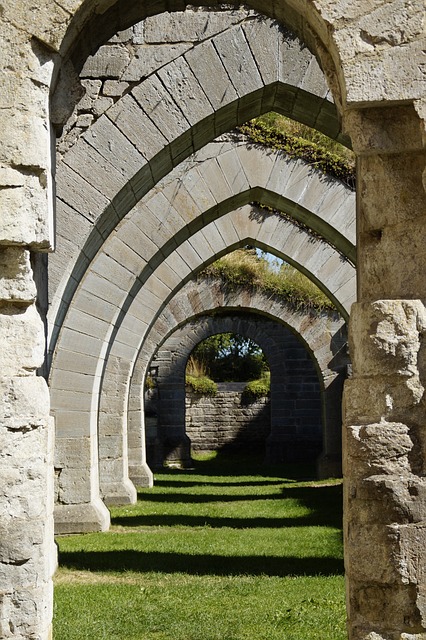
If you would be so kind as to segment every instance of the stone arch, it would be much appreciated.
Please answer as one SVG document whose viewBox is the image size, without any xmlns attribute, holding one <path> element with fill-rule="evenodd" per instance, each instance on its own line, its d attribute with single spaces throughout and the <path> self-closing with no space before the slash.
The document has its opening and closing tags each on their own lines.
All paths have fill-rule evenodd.
<svg viewBox="0 0 426 640">
<path fill-rule="evenodd" d="M 418 382 L 423 375 L 423 362 L 417 360 L 424 328 L 424 307 L 419 301 L 425 298 L 423 243 L 425 199 L 422 177 L 424 170 L 425 101 L 422 68 L 424 6 L 422 0 L 375 7 L 365 0 L 348 8 L 346 3 L 304 3 L 300 13 L 290 8 L 291 20 L 310 13 L 303 25 L 317 25 L 313 30 L 336 63 L 330 66 L 340 79 L 344 122 L 359 157 L 359 299 L 354 311 L 352 350 L 356 364 L 353 383 L 348 388 L 346 412 L 348 496 L 346 507 L 346 563 L 348 574 L 349 630 L 355 640 L 374 634 L 381 638 L 423 634 L 424 630 L 423 575 L 421 521 L 423 517 L 421 474 L 409 459 L 396 469 L 387 442 L 401 441 L 407 432 L 408 450 L 415 448 L 414 442 L 423 442 L 424 411 Z M 6 314 L 2 316 L 2 330 L 7 347 L 3 352 L 2 370 L 8 398 L 14 398 L 5 413 L 7 467 L 23 481 L 14 493 L 6 493 L 6 504 L 16 506 L 22 535 L 16 537 L 16 522 L 4 522 L 10 559 L 22 559 L 22 544 L 33 551 L 30 564 L 3 567 L 7 578 L 7 592 L 2 601 L 5 622 L 47 639 L 51 616 L 51 574 L 50 492 L 45 492 L 52 476 L 48 460 L 48 413 L 46 388 L 35 374 L 42 361 L 43 326 L 35 310 L 35 283 L 29 260 L 29 248 L 36 254 L 52 245 L 48 95 L 53 61 L 65 37 L 64 50 L 76 39 L 76 30 L 65 31 L 80 6 L 92 15 L 107 8 L 104 2 L 73 3 L 73 9 L 39 0 L 35 3 L 4 3 L 1 21 L 9 33 L 2 43 L 8 92 L 2 115 L 5 135 L 2 141 L 2 198 L 7 198 L 2 223 L 2 244 L 9 257 L 2 269 L 7 284 L 2 294 Z M 16 423 L 27 429 L 27 449 L 34 454 L 28 479 L 20 471 L 29 465 L 15 441 Z M 41 506 L 35 518 L 20 509 L 31 493 Z M 286 3 L 274 3 L 277 18 L 282 19 Z M 39 540 L 42 526 L 45 545 L 32 545 L 33 535 Z M 389 328 L 388 343 L 376 328 Z M 21 575 L 34 589 L 22 589 Z M 390 511 L 383 512 L 383 491 Z M 15 602 L 30 604 L 16 610 Z M 401 505 L 403 492 L 411 495 Z M 16 313 L 16 300 L 22 305 Z M 41 482 L 34 486 L 35 475 Z"/>
<path fill-rule="evenodd" d="M 93 372 L 93 384 L 100 384 L 102 369 L 104 365 L 104 355 L 99 350 L 99 337 L 110 334 L 114 336 L 114 324 L 116 320 L 109 325 L 106 321 L 107 317 L 123 308 L 123 303 L 116 299 L 116 291 L 121 296 L 125 295 L 125 287 L 129 289 L 129 302 L 136 300 L 137 292 L 141 286 L 143 276 L 138 275 L 139 264 L 145 264 L 145 258 L 129 249 L 138 232 L 138 238 L 144 237 L 130 220 L 124 221 L 118 228 L 116 234 L 105 242 L 106 251 L 98 256 L 99 268 L 94 264 L 86 279 L 81 282 L 78 297 L 81 302 L 74 301 L 74 308 L 62 328 L 61 341 L 62 348 L 58 349 L 51 380 L 52 401 L 57 423 L 57 443 L 61 445 L 61 434 L 66 433 L 64 445 L 66 450 L 66 443 L 72 422 L 77 419 L 77 414 L 69 404 L 68 398 L 80 397 L 78 416 L 80 428 L 85 428 L 87 433 L 93 432 L 96 424 L 96 407 L 100 391 L 95 391 L 91 397 L 80 387 L 78 380 L 83 381 L 84 389 L 88 389 L 89 373 Z M 338 182 L 335 183 L 335 191 L 330 192 L 330 181 L 298 161 L 291 161 L 297 164 L 295 175 L 292 170 L 288 175 L 293 176 L 295 182 L 283 179 L 281 154 L 269 154 L 264 150 L 249 149 L 248 153 L 244 153 L 244 146 L 238 147 L 232 152 L 233 145 L 225 142 L 223 155 L 227 161 L 226 168 L 232 167 L 231 157 L 235 158 L 234 172 L 239 172 L 243 181 L 236 185 L 241 189 L 250 187 L 243 192 L 243 196 L 248 198 L 264 196 L 259 189 L 255 191 L 251 190 L 249 180 L 258 182 L 271 180 L 271 187 L 275 181 L 285 193 L 285 185 L 289 184 L 289 190 L 303 175 L 305 186 L 311 184 L 311 189 L 296 190 L 299 201 L 294 208 L 297 215 L 304 211 L 303 202 L 312 200 L 315 204 L 318 219 L 332 220 L 339 232 L 333 231 L 331 235 L 333 240 L 340 237 L 351 247 L 351 243 L 344 239 L 345 234 L 350 235 L 353 231 L 353 217 L 342 215 L 342 206 L 345 213 L 353 207 L 353 194 Z M 160 234 L 158 242 L 166 244 L 158 249 L 151 264 L 145 265 L 145 273 L 149 276 L 144 305 L 153 312 L 153 305 L 160 302 L 155 289 L 162 291 L 162 296 L 166 296 L 172 282 L 181 283 L 183 274 L 189 274 L 198 260 L 197 256 L 215 237 L 216 251 L 227 249 L 227 242 L 222 239 L 232 237 L 237 240 L 235 233 L 235 224 L 242 224 L 237 220 L 229 226 L 228 231 L 222 231 L 223 238 L 217 225 L 211 223 L 208 233 L 209 241 L 201 230 L 193 236 L 193 241 L 182 245 L 182 251 L 170 254 L 173 244 L 167 245 L 167 238 Z M 314 258 L 315 249 L 310 255 L 316 270 L 320 268 L 317 279 L 320 283 L 322 278 L 320 274 L 322 267 L 327 278 L 334 269 L 335 289 L 334 296 L 340 291 L 346 307 L 355 290 L 350 282 L 354 272 L 351 265 L 343 260 L 325 244 L 322 249 L 318 250 L 322 257 L 319 261 Z M 158 224 L 158 209 L 164 201 L 164 193 L 173 193 L 178 203 L 182 206 L 182 192 L 179 188 L 176 194 L 173 179 L 165 182 L 160 199 L 157 190 L 152 193 L 147 207 L 143 209 L 143 222 L 136 224 L 139 228 L 149 225 L 149 217 Z M 123 401 L 117 399 L 117 404 L 113 407 L 109 406 L 106 419 L 101 407 L 100 420 L 125 422 L 125 411 L 123 414 Z M 194 179 L 195 185 L 205 185 L 206 180 L 200 172 L 196 155 L 193 173 L 186 164 L 185 180 Z M 118 378 L 103 375 L 103 389 L 109 389 L 106 395 L 116 397 L 116 393 L 112 394 Z M 155 227 L 151 226 L 150 240 L 145 236 L 141 246 L 144 252 L 150 250 L 154 251 Z M 253 157 L 259 161 L 258 152 L 267 168 L 255 179 L 252 166 Z M 253 220 L 251 226 L 256 227 L 255 236 L 259 236 L 259 229 L 269 237 L 277 228 L 260 225 L 261 218 L 257 222 Z M 138 319 L 132 314 L 125 316 L 121 314 L 120 322 L 133 324 L 146 316 L 146 311 L 136 312 Z M 118 337 L 118 350 L 127 349 L 120 335 L 134 336 L 134 327 L 129 330 L 123 324 L 123 330 Z M 99 302 L 98 294 L 93 296 L 94 286 L 99 291 L 109 291 L 103 295 L 115 301 L 116 307 L 104 302 Z M 207 189 L 207 197 L 198 186 L 199 207 L 208 202 L 212 193 Z M 185 239 L 185 228 L 190 229 L 190 224 L 181 223 L 184 233 L 178 236 L 175 228 L 169 232 L 169 239 L 178 238 Z M 82 519 L 81 508 L 76 506 L 56 509 L 66 513 L 69 518 L 74 508 L 78 510 L 78 522 Z M 58 448 L 57 467 L 65 470 L 66 459 Z M 92 355 L 83 364 L 79 353 L 73 352 L 77 343 L 79 349 Z M 71 469 L 61 472 L 64 488 L 63 501 L 67 490 L 66 476 L 74 474 Z M 189 213 L 192 218 L 196 209 L 194 200 L 185 188 L 183 192 L 192 204 Z M 180 219 L 174 206 L 171 202 L 167 209 L 168 216 L 172 212 L 173 220 Z M 306 247 L 307 255 L 316 245 L 311 237 Z M 164 260 L 166 249 L 171 256 L 159 266 L 157 260 Z M 199 218 L 206 222 L 210 217 L 200 211 Z M 101 305 L 101 322 L 92 319 L 100 314 L 97 305 Z M 309 221 L 314 225 L 315 216 L 310 212 Z M 128 484 L 129 495 L 134 495 L 134 489 Z M 78 490 L 76 485 L 72 482 L 76 494 L 83 495 Z M 56 521 L 59 528 L 61 520 L 57 512 Z M 327 231 L 333 229 L 327 222 L 324 227 Z M 211 166 L 208 150 L 206 165 Z M 131 289 L 133 276 L 137 288 Z M 194 251 L 194 242 L 199 244 L 198 251 Z M 72 375 L 61 373 L 72 369 Z M 140 211 L 134 212 L 142 221 Z M 248 226 L 243 235 L 246 239 L 248 230 Z M 150 276 L 151 270 L 156 267 L 156 271 Z M 196 197 L 194 187 L 190 192 Z M 123 456 L 127 448 L 123 444 Z M 179 174 L 176 169 L 177 179 L 179 185 Z M 217 214 L 214 206 L 211 213 Z M 119 251 L 114 260 L 114 252 Z M 115 363 L 116 353 L 112 357 Z M 177 259 L 179 268 L 175 267 Z M 94 466 L 92 472 L 97 473 Z"/>
<path fill-rule="evenodd" d="M 53 300 L 53 306 L 65 308 L 76 286 L 95 253 L 120 220 L 156 183 L 178 163 L 216 137 L 248 119 L 273 108 L 297 119 L 302 119 L 334 136 L 338 135 L 340 130 L 333 103 L 327 98 L 328 90 L 315 58 L 291 36 L 283 37 L 276 23 L 260 23 L 250 20 L 242 25 L 237 24 L 213 37 L 210 54 L 204 50 L 209 43 L 205 41 L 194 47 L 191 60 L 187 52 L 158 69 L 122 97 L 98 118 L 64 155 L 57 168 L 58 200 L 58 232 L 64 247 L 60 264 L 52 265 L 52 283 L 58 273 L 60 281 L 53 285 L 59 300 Z M 232 91 L 210 96 L 212 85 L 204 85 L 202 78 L 206 55 L 213 56 L 212 65 L 219 65 L 215 80 L 222 76 L 226 86 L 230 86 Z M 240 77 L 232 64 L 232 52 L 237 41 L 247 52 L 251 74 Z M 266 52 L 258 47 L 258 28 L 268 29 L 269 46 Z M 79 230 L 78 235 L 68 230 L 70 216 Z M 187 95 L 199 97 L 194 101 L 186 99 Z M 214 39 L 225 40 L 220 47 Z M 178 78 L 183 78 L 184 86 L 180 87 Z M 65 270 L 64 256 L 70 262 Z M 162 134 L 169 130 L 168 139 Z"/>
<path fill-rule="evenodd" d="M 306 350 L 294 335 L 279 322 L 253 313 L 236 315 L 221 308 L 220 315 L 200 315 L 170 333 L 154 356 L 152 363 L 157 368 L 158 414 L 158 437 L 160 441 L 160 458 L 185 465 L 191 461 L 185 422 L 185 372 L 188 359 L 194 348 L 206 338 L 219 333 L 234 333 L 250 339 L 260 347 L 268 363 L 271 376 L 270 407 L 270 432 L 266 441 L 266 461 L 273 464 L 305 460 L 313 463 L 321 451 L 322 434 L 320 392 L 320 384 L 315 366 Z"/>
<path fill-rule="evenodd" d="M 108 358 L 102 382 L 102 394 L 100 400 L 99 427 L 101 435 L 106 428 L 106 432 L 118 434 L 124 432 L 126 417 L 126 391 L 129 383 L 125 381 L 130 374 L 136 353 L 146 332 L 155 308 L 161 309 L 162 303 L 154 294 L 156 290 L 142 288 L 118 330 Z M 333 257 L 333 251 L 324 254 L 324 244 L 311 238 L 307 246 L 312 254 L 312 265 L 317 269 L 327 265 Z M 336 287 L 342 291 L 343 296 L 351 289 L 354 294 L 354 270 L 349 263 L 341 262 L 339 257 L 338 262 L 342 269 L 342 279 L 336 281 Z M 205 238 L 211 238 L 216 229 L 213 222 L 206 227 L 206 232 L 200 231 L 194 236 L 193 245 L 197 246 L 201 255 L 212 256 L 212 248 Z M 234 236 L 239 226 L 240 244 L 249 241 L 259 243 L 258 233 L 253 233 L 254 239 L 246 235 L 247 229 L 244 224 L 248 218 L 236 216 L 232 225 Z M 153 272 L 154 287 L 162 286 L 166 296 L 170 295 L 170 272 L 161 272 L 161 266 L 159 272 Z M 58 374 L 58 385 L 52 375 L 52 393 L 56 387 L 59 397 L 67 398 L 70 394 L 74 400 L 75 396 L 70 389 L 70 377 L 64 378 L 68 381 L 65 393 L 59 392 L 62 383 L 61 368 L 53 370 L 54 375 Z M 68 415 L 61 410 L 61 405 L 53 394 L 53 401 L 58 409 L 56 416 L 58 427 L 62 427 L 62 419 L 66 430 Z M 292 225 L 284 220 L 280 220 L 281 242 L 291 238 L 289 234 L 293 229 Z M 87 350 L 89 331 L 92 335 L 98 327 L 88 319 L 90 323 L 85 325 L 84 332 L 79 340 L 84 340 L 84 346 Z M 79 425 L 84 424 L 84 420 L 90 419 L 90 414 L 86 412 L 86 419 L 84 413 L 84 406 L 80 402 L 79 417 Z M 117 469 L 117 461 L 104 460 L 101 475 L 111 466 Z M 302 230 L 298 230 L 294 237 L 296 250 L 304 236 Z M 183 281 L 173 270 L 174 287 L 180 287 Z M 69 358 L 70 354 L 66 348 L 63 352 L 58 352 L 58 361 Z M 70 342 L 75 342 L 77 335 L 71 326 L 68 332 Z M 124 469 L 128 466 L 125 459 L 126 448 L 123 442 L 122 452 Z M 87 372 L 81 375 L 87 390 L 88 378 Z M 259 219 L 252 222 L 267 232 Z M 81 369 L 81 358 L 77 355 L 71 353 L 72 359 L 76 358 Z M 61 445 L 61 431 L 57 431 L 57 445 Z M 73 471 L 69 468 L 64 468 L 64 478 Z M 59 507 L 56 518 L 57 526 L 60 522 L 59 512 L 64 510 Z M 120 481 L 120 490 L 123 497 L 123 487 L 127 482 Z M 66 507 L 65 514 L 71 514 L 73 509 Z M 135 491 L 129 486 L 127 490 L 131 496 Z M 199 269 L 204 261 L 197 257 Z M 162 285 L 159 277 L 168 278 Z M 222 242 L 222 251 L 229 248 Z M 90 397 L 86 392 L 87 401 L 91 402 Z M 288 251 L 293 246 L 289 242 Z M 251 212 L 250 206 L 246 214 Z M 193 268 L 197 266 L 194 261 Z M 113 427 L 114 422 L 118 427 Z"/>
<path fill-rule="evenodd" d="M 135 243 L 136 226 L 142 231 L 137 234 L 141 265 L 148 262 L 148 268 L 154 268 L 158 262 L 169 254 L 174 245 L 169 241 L 173 234 L 181 240 L 191 232 L 191 227 L 196 231 L 202 219 L 208 221 L 241 203 L 259 199 L 267 205 L 284 211 L 303 224 L 310 226 L 317 233 L 321 234 L 353 262 L 355 261 L 355 222 L 354 215 L 355 197 L 351 189 L 338 181 L 325 176 L 302 161 L 288 158 L 280 152 L 267 150 L 243 141 L 218 141 L 194 156 L 190 164 L 174 170 L 168 179 L 161 181 L 132 211 L 117 229 L 116 233 L 104 242 L 103 253 L 112 256 L 118 240 L 122 243 L 115 250 L 124 250 Z M 51 324 L 55 325 L 52 331 L 54 338 L 61 325 L 61 316 L 52 312 Z M 60 307 L 60 296 L 51 300 L 52 309 Z M 68 225 L 73 219 L 73 215 L 63 222 Z M 92 263 L 91 271 L 98 271 Z M 130 285 L 121 284 L 123 290 Z M 131 265 L 130 269 L 134 271 L 138 268 Z M 67 234 L 73 233 L 70 227 Z"/>
<path fill-rule="evenodd" d="M 301 341 L 315 362 L 321 387 L 323 412 L 323 453 L 318 466 L 319 476 L 324 477 L 339 473 L 341 452 L 341 427 L 340 402 L 348 361 L 346 350 L 346 326 L 342 318 L 314 312 L 307 314 L 296 310 L 281 300 L 275 300 L 259 291 L 250 291 L 226 287 L 221 281 L 210 280 L 205 285 L 190 281 L 165 308 L 152 328 L 138 357 L 131 380 L 128 411 L 129 439 L 129 466 L 130 476 L 136 484 L 150 484 L 151 477 L 145 463 L 144 440 L 143 385 L 146 371 L 157 350 L 164 347 L 164 342 L 187 322 L 209 313 L 241 312 L 261 314 L 289 328 Z"/>
</svg>

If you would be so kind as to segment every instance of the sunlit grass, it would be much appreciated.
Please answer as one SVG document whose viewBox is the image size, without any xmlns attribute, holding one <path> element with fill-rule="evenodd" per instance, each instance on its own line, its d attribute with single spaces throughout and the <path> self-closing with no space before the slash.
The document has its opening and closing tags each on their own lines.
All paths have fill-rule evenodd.
<svg viewBox="0 0 426 640">
<path fill-rule="evenodd" d="M 200 455 L 194 471 L 171 471 L 158 475 L 155 489 L 140 491 L 137 505 L 112 509 L 111 532 L 58 538 L 60 569 L 56 575 L 55 640 L 115 639 L 120 640 L 243 640 L 254 637 L 264 640 L 344 640 L 345 636 L 344 591 L 342 569 L 341 510 L 341 485 L 337 482 L 314 482 L 308 479 L 312 469 L 265 469 L 249 458 L 238 467 L 229 460 Z"/>
</svg>

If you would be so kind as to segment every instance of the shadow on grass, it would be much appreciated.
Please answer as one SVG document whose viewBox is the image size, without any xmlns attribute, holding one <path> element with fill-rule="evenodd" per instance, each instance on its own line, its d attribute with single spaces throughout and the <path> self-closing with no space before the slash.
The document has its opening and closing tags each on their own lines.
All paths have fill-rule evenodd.
<svg viewBox="0 0 426 640">
<path fill-rule="evenodd" d="M 269 518 L 265 517 L 253 518 L 226 518 L 202 516 L 166 515 L 129 516 L 117 517 L 111 519 L 112 524 L 128 528 L 133 527 L 173 527 L 177 526 L 188 527 L 232 528 L 237 529 L 271 528 L 321 526 L 328 526 L 337 528 L 341 527 L 341 522 L 332 523 L 329 518 L 324 517 L 320 514 L 315 513 L 309 516 L 294 518 Z"/>
<path fill-rule="evenodd" d="M 281 486 L 284 480 L 270 480 L 260 481 L 250 480 L 244 481 L 218 482 L 202 479 L 194 481 L 189 476 L 188 480 L 169 480 L 155 479 L 155 487 L 164 488 L 188 488 L 208 485 L 210 487 L 226 488 L 239 487 L 258 487 L 277 486 Z"/>
<path fill-rule="evenodd" d="M 216 502 L 223 503 L 236 502 L 265 501 L 282 499 L 281 493 L 266 495 L 262 494 L 256 495 L 250 494 L 244 495 L 240 494 L 234 495 L 229 495 L 221 493 L 207 494 L 195 494 L 188 492 L 173 492 L 165 494 L 154 493 L 146 492 L 140 492 L 137 494 L 138 500 L 145 501 L 151 503 L 184 503 L 199 504 Z"/>
<path fill-rule="evenodd" d="M 220 494 L 202 495 L 178 493 L 166 494 L 157 494 L 144 493 L 138 494 L 138 499 L 152 503 L 192 503 L 224 502 L 247 501 L 294 500 L 309 509 L 310 514 L 305 516 L 293 518 L 270 518 L 266 517 L 252 518 L 215 517 L 184 515 L 134 515 L 118 516 L 111 519 L 113 524 L 127 527 L 154 526 L 198 526 L 245 528 L 268 528 L 303 526 L 332 526 L 338 528 L 342 527 L 342 485 L 301 486 L 288 486 L 281 489 L 280 493 L 269 496 L 246 496 L 228 496 Z"/>
<path fill-rule="evenodd" d="M 197 480 L 197 484 L 209 483 L 208 476 L 225 477 L 234 478 L 240 476 L 255 476 L 259 478 L 270 478 L 273 482 L 279 479 L 296 481 L 314 479 L 316 478 L 316 468 L 314 464 L 299 464 L 285 463 L 277 465 L 266 465 L 263 460 L 264 456 L 256 455 L 244 455 L 237 453 L 233 455 L 226 453 L 220 453 L 215 457 L 208 460 L 194 460 L 192 469 L 185 470 L 179 469 L 171 469 L 165 468 L 161 471 L 161 475 L 177 475 L 188 474 L 189 480 L 192 474 L 206 476 L 205 480 L 201 479 Z M 183 481 L 180 477 L 179 481 Z"/>
<path fill-rule="evenodd" d="M 234 576 L 239 575 L 284 577 L 289 576 L 318 576 L 343 575 L 343 560 L 332 557 L 316 557 L 308 558 L 260 556 L 238 556 L 200 555 L 153 552 L 146 552 L 127 550 L 87 552 L 83 551 L 73 552 L 60 552 L 59 557 L 60 565 L 69 569 L 99 572 L 137 572 L 141 573 L 154 572 L 169 574 L 174 573 L 182 573 L 192 575 Z"/>
</svg>

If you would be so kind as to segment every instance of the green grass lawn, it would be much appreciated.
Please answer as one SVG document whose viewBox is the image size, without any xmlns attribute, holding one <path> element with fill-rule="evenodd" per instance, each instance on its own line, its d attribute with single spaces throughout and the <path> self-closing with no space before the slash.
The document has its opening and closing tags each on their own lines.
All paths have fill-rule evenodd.
<svg viewBox="0 0 426 640">
<path fill-rule="evenodd" d="M 314 470 L 289 467 L 267 468 L 250 459 L 217 459 L 198 461 L 191 471 L 172 470 L 157 475 L 154 489 L 140 491 L 137 505 L 113 509 L 110 533 L 58 537 L 60 567 L 55 578 L 54 640 L 344 640 L 346 636 L 341 521 L 341 484 L 336 482 L 317 482 L 309 480 Z"/>
</svg>

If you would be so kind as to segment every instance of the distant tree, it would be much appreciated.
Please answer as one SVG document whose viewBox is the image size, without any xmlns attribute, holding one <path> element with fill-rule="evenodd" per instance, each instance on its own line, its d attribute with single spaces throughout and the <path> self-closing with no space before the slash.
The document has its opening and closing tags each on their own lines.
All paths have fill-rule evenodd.
<svg viewBox="0 0 426 640">
<path fill-rule="evenodd" d="M 217 382 L 228 381 L 245 381 L 254 380 L 260 377 L 264 371 L 268 370 L 268 365 L 261 349 L 255 342 L 238 334 L 228 333 L 222 333 L 209 337 L 198 345 L 192 353 L 192 358 L 201 363 L 211 378 Z"/>
</svg>

